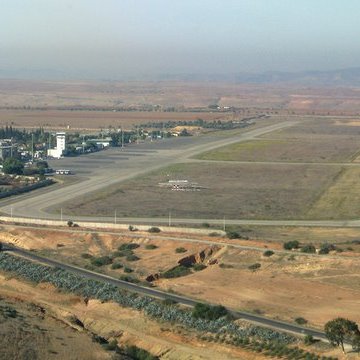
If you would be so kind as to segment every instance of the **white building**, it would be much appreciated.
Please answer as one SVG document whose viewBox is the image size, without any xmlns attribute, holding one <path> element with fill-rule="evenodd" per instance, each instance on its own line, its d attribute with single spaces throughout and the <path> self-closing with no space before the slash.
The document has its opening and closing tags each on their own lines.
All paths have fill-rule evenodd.
<svg viewBox="0 0 360 360">
<path fill-rule="evenodd" d="M 52 149 L 48 149 L 48 155 L 49 157 L 58 158 L 58 159 L 62 157 L 64 152 L 66 148 L 66 133 L 64 132 L 60 132 L 56 133 L 56 148 Z"/>
</svg>

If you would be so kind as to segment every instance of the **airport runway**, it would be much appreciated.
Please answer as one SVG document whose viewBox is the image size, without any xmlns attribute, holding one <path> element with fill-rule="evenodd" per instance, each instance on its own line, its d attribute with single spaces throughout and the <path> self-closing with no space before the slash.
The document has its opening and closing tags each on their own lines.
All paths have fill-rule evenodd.
<svg viewBox="0 0 360 360">
<path fill-rule="evenodd" d="M 58 186 L 44 190 L 38 190 L 24 196 L 14 197 L 0 202 L 0 212 L 18 217 L 26 217 L 46 219 L 59 219 L 59 215 L 49 213 L 46 209 L 94 191 L 98 191 L 109 186 L 139 175 L 176 163 L 189 161 L 189 159 L 196 154 L 233 143 L 250 140 L 264 134 L 295 125 L 295 121 L 287 121 L 254 129 L 249 128 L 239 135 L 228 137 L 217 136 L 216 131 L 213 135 L 186 137 L 167 139 L 133 145 L 123 148 L 111 148 L 107 150 L 77 157 L 72 157 L 51 161 L 50 165 L 54 168 L 72 169 L 81 178 L 79 182 L 66 186 Z M 72 216 L 72 220 L 96 220 L 93 218 L 76 217 Z"/>
</svg>

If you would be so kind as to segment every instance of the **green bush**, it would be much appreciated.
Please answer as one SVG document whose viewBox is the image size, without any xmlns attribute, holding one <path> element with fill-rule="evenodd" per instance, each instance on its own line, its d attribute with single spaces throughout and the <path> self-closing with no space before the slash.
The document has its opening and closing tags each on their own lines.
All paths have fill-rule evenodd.
<svg viewBox="0 0 360 360">
<path fill-rule="evenodd" d="M 304 325 L 308 323 L 308 322 L 305 318 L 301 317 L 296 317 L 294 321 L 299 325 Z"/>
<path fill-rule="evenodd" d="M 222 268 L 227 269 L 234 268 L 234 266 L 230 264 L 221 263 L 220 265 L 219 263 L 219 267 Z"/>
<path fill-rule="evenodd" d="M 312 345 L 315 341 L 312 335 L 307 334 L 304 338 L 304 344 L 307 345 Z"/>
<path fill-rule="evenodd" d="M 175 249 L 175 252 L 178 253 L 183 253 L 188 252 L 186 251 L 188 250 L 183 247 L 179 247 Z"/>
<path fill-rule="evenodd" d="M 87 253 L 83 253 L 82 255 L 81 253 L 81 257 L 85 259 L 91 259 L 93 256 Z"/>
<path fill-rule="evenodd" d="M 286 250 L 290 250 L 299 248 L 299 244 L 300 245 L 298 241 L 296 240 L 292 240 L 294 241 L 289 241 L 284 243 L 283 246 L 284 249 Z"/>
<path fill-rule="evenodd" d="M 140 281 L 140 280 L 132 276 L 126 275 L 121 275 L 119 278 L 120 280 L 125 281 L 131 283 L 139 283 Z"/>
<path fill-rule="evenodd" d="M 187 267 L 180 265 L 172 269 L 168 270 L 161 275 L 165 278 L 174 278 L 184 276 L 191 274 L 191 270 Z"/>
<path fill-rule="evenodd" d="M 236 231 L 226 231 L 226 236 L 230 239 L 237 239 L 241 238 L 241 235 Z"/>
<path fill-rule="evenodd" d="M 301 252 L 306 253 L 316 253 L 316 249 L 314 245 L 310 244 L 309 244 L 307 245 L 306 245 L 301 248 Z"/>
<path fill-rule="evenodd" d="M 146 250 L 152 250 L 158 248 L 156 245 L 152 244 L 147 244 L 145 247 Z"/>
<path fill-rule="evenodd" d="M 157 233 L 161 232 L 160 228 L 156 227 L 150 227 L 148 230 L 149 233 Z"/>
<path fill-rule="evenodd" d="M 196 271 L 200 271 L 205 269 L 206 267 L 206 265 L 200 263 L 198 264 L 194 264 L 193 269 Z"/>
<path fill-rule="evenodd" d="M 250 270 L 255 271 L 259 269 L 260 269 L 261 265 L 260 263 L 255 263 L 251 265 L 247 268 Z"/>
<path fill-rule="evenodd" d="M 322 244 L 319 251 L 319 254 L 327 254 L 331 251 L 332 251 L 336 250 L 336 246 L 332 244 L 324 243 L 326 244 Z"/>
<path fill-rule="evenodd" d="M 133 346 L 128 346 L 125 348 L 125 352 L 127 356 L 128 356 L 132 359 L 137 360 L 156 360 L 159 358 L 157 357 L 152 355 L 152 354 L 145 350 L 137 347 L 138 346 L 131 345 Z"/>
<path fill-rule="evenodd" d="M 111 269 L 119 269 L 123 267 L 124 266 L 120 263 L 114 263 L 111 265 Z"/>
<path fill-rule="evenodd" d="M 132 273 L 134 270 L 128 267 L 124 267 L 124 272 L 127 273 Z"/>
<path fill-rule="evenodd" d="M 118 248 L 119 251 L 133 250 L 140 247 L 140 245 L 135 243 L 124 243 L 126 244 L 121 244 Z"/>
<path fill-rule="evenodd" d="M 225 316 L 228 315 L 228 311 L 224 306 L 220 305 L 216 305 L 214 306 L 206 304 L 201 303 L 197 303 L 193 309 L 192 314 L 193 317 L 198 319 L 215 320 Z"/>
<path fill-rule="evenodd" d="M 112 259 L 108 256 L 101 256 L 103 257 L 91 258 L 91 264 L 95 266 L 100 267 L 106 265 L 108 265 L 112 263 Z"/>
<path fill-rule="evenodd" d="M 141 260 L 140 259 L 140 258 L 134 254 L 130 254 L 128 256 L 127 254 L 126 260 L 128 261 L 132 261 L 130 262 L 135 261 Z"/>
<path fill-rule="evenodd" d="M 270 250 L 266 250 L 263 254 L 263 256 L 267 257 L 271 257 L 274 253 L 274 251 Z"/>
</svg>

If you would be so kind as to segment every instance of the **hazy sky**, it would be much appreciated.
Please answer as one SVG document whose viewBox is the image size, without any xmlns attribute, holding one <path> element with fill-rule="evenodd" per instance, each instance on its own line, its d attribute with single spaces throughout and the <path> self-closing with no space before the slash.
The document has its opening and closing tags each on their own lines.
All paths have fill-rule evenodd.
<svg viewBox="0 0 360 360">
<path fill-rule="evenodd" d="M 172 73 L 212 73 L 261 72 L 269 70 L 295 71 L 312 69 L 321 70 L 360 66 L 360 0 L 0 0 L 0 71 L 34 71 L 43 70 L 64 72 L 79 77 L 117 78 L 128 75 Z"/>
</svg>

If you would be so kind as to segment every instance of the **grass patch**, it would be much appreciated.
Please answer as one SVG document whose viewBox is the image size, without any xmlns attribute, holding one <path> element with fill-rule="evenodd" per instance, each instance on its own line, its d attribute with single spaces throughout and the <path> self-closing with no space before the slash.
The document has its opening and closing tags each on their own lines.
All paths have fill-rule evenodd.
<svg viewBox="0 0 360 360">
<path fill-rule="evenodd" d="M 188 250 L 183 247 L 179 247 L 175 249 L 175 252 L 178 253 L 183 253 L 188 252 L 186 251 Z"/>
<path fill-rule="evenodd" d="M 153 244 L 147 244 L 146 246 L 145 244 L 145 249 L 148 250 L 153 250 L 158 248 L 159 247 Z"/>
</svg>

